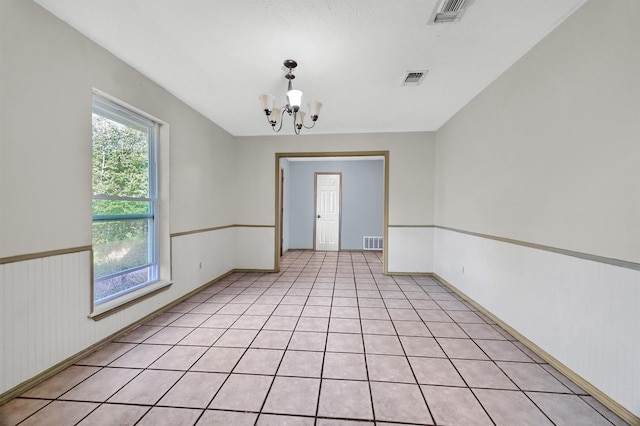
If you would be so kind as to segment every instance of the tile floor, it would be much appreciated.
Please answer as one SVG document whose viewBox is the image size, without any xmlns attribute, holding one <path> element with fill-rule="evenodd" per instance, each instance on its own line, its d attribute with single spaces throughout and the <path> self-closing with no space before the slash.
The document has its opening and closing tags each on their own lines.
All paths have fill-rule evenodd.
<svg viewBox="0 0 640 426">
<path fill-rule="evenodd" d="M 280 274 L 235 273 L 118 339 L 0 408 L 0 425 L 314 425 L 399 424 L 438 425 L 621 425 L 625 423 L 488 319 L 431 278 L 418 276 L 383 276 L 379 252 L 316 253 L 309 251 L 292 251 L 282 257 Z"/>
</svg>

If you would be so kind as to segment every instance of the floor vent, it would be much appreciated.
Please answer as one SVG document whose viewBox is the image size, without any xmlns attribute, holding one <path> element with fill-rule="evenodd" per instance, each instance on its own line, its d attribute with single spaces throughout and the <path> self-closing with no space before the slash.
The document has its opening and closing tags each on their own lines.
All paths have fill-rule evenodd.
<svg viewBox="0 0 640 426">
<path fill-rule="evenodd" d="M 363 239 L 363 250 L 382 250 L 383 248 L 383 237 L 375 236 L 364 236 Z"/>
</svg>

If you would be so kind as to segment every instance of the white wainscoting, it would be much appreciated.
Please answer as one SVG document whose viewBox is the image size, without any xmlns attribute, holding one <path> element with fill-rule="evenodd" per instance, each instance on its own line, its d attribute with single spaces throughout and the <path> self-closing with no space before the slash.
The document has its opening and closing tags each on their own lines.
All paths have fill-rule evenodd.
<svg viewBox="0 0 640 426">
<path fill-rule="evenodd" d="M 434 228 L 417 226 L 416 227 L 398 226 L 399 227 L 390 226 L 388 229 L 388 241 L 386 245 L 388 263 L 387 268 L 389 273 L 428 273 L 433 272 L 434 240 Z"/>
<path fill-rule="evenodd" d="M 435 273 L 457 288 L 604 393 L 636 415 L 640 417 L 640 271 L 524 246 L 438 228 L 435 231 Z"/>
<path fill-rule="evenodd" d="M 0 393 L 8 390 L 38 374 L 90 345 L 96 332 L 86 326 L 95 322 L 87 318 L 90 307 L 90 251 L 53 256 L 0 265 L 0 340 L 2 347 L 0 354 Z"/>
<path fill-rule="evenodd" d="M 172 280 L 181 287 L 183 295 L 227 273 L 235 267 L 235 261 L 234 244 L 235 232 L 233 227 L 180 235 L 172 237 Z"/>
<path fill-rule="evenodd" d="M 166 290 L 114 314 L 97 321 L 88 318 L 90 307 L 91 251 L 45 257 L 0 265 L 0 395 L 84 350 L 207 283 L 234 269 L 235 265 L 235 231 L 233 227 L 172 237 L 172 285 Z"/>
<path fill-rule="evenodd" d="M 275 239 L 275 231 L 274 227 L 268 226 L 263 227 L 255 226 L 247 226 L 237 225 L 234 227 L 235 235 L 235 269 L 263 270 L 274 270 L 275 255 L 274 251 Z"/>
</svg>

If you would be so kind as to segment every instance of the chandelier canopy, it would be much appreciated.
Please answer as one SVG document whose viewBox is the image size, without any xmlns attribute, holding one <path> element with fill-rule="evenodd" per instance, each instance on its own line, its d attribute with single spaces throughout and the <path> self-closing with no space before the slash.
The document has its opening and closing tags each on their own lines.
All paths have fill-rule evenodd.
<svg viewBox="0 0 640 426">
<path fill-rule="evenodd" d="M 303 127 L 309 129 L 314 127 L 319 115 L 322 103 L 315 101 L 308 102 L 309 113 L 312 123 L 310 127 L 306 125 L 304 120 L 306 113 L 300 109 L 303 92 L 292 88 L 292 81 L 295 77 L 291 71 L 297 67 L 297 61 L 290 59 L 286 59 L 283 65 L 289 70 L 285 76 L 288 81 L 287 98 L 287 104 L 281 108 L 274 108 L 275 95 L 265 94 L 259 96 L 263 109 L 274 132 L 278 132 L 282 129 L 282 125 L 285 113 L 293 117 L 294 132 L 299 135 Z"/>
</svg>

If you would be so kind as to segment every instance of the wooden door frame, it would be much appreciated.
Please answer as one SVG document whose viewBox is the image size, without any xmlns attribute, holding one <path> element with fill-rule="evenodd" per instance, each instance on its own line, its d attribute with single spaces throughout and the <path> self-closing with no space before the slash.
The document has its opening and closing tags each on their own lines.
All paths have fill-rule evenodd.
<svg viewBox="0 0 640 426">
<path fill-rule="evenodd" d="M 342 172 L 314 172 L 314 214 L 313 237 L 313 250 L 317 252 L 317 245 L 316 247 L 317 237 L 317 231 L 316 227 L 317 221 L 315 220 L 318 213 L 317 207 L 317 179 L 318 175 L 336 175 L 340 176 L 339 197 L 339 201 L 338 238 L 338 253 L 341 249 L 341 245 L 342 241 L 341 235 L 342 231 L 342 187 L 343 181 Z"/>
<path fill-rule="evenodd" d="M 388 242 L 389 183 L 389 159 L 390 155 L 389 151 L 346 151 L 342 152 L 295 152 L 275 153 L 274 185 L 275 195 L 274 203 L 273 207 L 275 211 L 274 218 L 274 226 L 275 230 L 274 237 L 274 272 L 280 272 L 280 242 L 278 236 L 280 232 L 280 219 L 279 204 L 278 200 L 280 195 L 280 165 L 281 159 L 292 158 L 309 158 L 338 157 L 337 161 L 340 161 L 339 157 L 382 157 L 383 161 L 383 237 L 385 242 L 383 249 L 383 273 L 388 275 L 388 252 L 387 248 Z"/>
<path fill-rule="evenodd" d="M 279 198 L 279 248 L 280 246 L 279 255 L 282 256 L 283 254 L 283 227 L 284 205 L 284 184 L 285 174 L 284 169 L 280 166 L 280 175 Z"/>
</svg>

